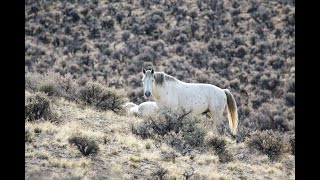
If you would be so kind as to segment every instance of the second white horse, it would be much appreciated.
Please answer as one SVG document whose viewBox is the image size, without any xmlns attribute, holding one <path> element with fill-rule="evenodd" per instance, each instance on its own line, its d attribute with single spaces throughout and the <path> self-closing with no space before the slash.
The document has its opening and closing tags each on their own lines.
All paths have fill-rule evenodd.
<svg viewBox="0 0 320 180">
<path fill-rule="evenodd" d="M 134 114 L 145 116 L 147 116 L 157 112 L 158 108 L 158 107 L 155 102 L 150 101 L 144 102 L 139 105 L 137 105 L 131 102 L 128 103 L 124 106 L 128 108 L 128 112 Z"/>
</svg>

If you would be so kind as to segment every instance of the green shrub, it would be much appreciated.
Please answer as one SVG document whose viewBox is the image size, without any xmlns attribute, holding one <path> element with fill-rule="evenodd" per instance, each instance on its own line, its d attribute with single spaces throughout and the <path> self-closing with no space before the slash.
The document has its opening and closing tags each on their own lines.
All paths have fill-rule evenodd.
<svg viewBox="0 0 320 180">
<path fill-rule="evenodd" d="M 57 85 L 53 83 L 47 83 L 49 84 L 44 84 L 40 86 L 40 91 L 44 92 L 49 96 L 57 95 L 58 94 L 57 89 L 57 87 L 56 89 Z"/>
<path fill-rule="evenodd" d="M 182 136 L 186 143 L 194 147 L 199 146 L 203 144 L 204 138 L 207 133 L 207 129 L 204 126 L 200 121 L 200 120 L 195 117 L 189 117 L 183 122 L 182 129 Z"/>
<path fill-rule="evenodd" d="M 34 133 L 38 134 L 42 132 L 42 129 L 38 127 L 37 126 L 34 130 Z"/>
<path fill-rule="evenodd" d="M 147 149 L 150 149 L 151 147 L 150 141 L 149 143 L 148 141 L 145 145 L 146 150 Z"/>
</svg>

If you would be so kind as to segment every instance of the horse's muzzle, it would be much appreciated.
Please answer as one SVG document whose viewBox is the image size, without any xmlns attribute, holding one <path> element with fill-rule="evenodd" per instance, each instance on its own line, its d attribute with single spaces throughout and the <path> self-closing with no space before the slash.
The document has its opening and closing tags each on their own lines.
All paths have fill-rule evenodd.
<svg viewBox="0 0 320 180">
<path fill-rule="evenodd" d="M 151 93 L 149 92 L 145 92 L 145 95 L 148 99 L 150 97 Z"/>
</svg>

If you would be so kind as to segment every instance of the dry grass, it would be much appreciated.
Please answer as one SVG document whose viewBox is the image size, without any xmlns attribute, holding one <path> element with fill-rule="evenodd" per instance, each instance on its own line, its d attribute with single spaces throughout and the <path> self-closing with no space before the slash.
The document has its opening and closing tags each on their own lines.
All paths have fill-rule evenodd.
<svg viewBox="0 0 320 180">
<path fill-rule="evenodd" d="M 142 119 L 131 116 L 119 116 L 112 112 L 97 112 L 89 107 L 84 108 L 73 103 L 61 99 L 56 101 L 57 109 L 65 109 L 60 123 L 53 123 L 48 121 L 38 122 L 26 122 L 26 128 L 31 135 L 32 141 L 26 143 L 26 177 L 39 172 L 48 173 L 48 177 L 52 178 L 59 174 L 64 177 L 79 177 L 85 179 L 90 179 L 100 177 L 112 177 L 112 179 L 123 179 L 159 177 L 160 176 L 164 179 L 183 179 L 190 176 L 191 179 L 226 179 L 241 178 L 252 179 L 264 177 L 293 179 L 294 175 L 294 165 L 290 159 L 293 156 L 289 154 L 284 155 L 281 161 L 272 162 L 266 155 L 251 155 L 247 147 L 244 142 L 238 143 L 226 136 L 221 137 L 225 140 L 229 152 L 234 158 L 233 162 L 219 163 L 219 156 L 215 154 L 215 150 L 207 149 L 198 150 L 194 149 L 183 155 L 173 147 L 165 142 L 159 142 L 155 139 L 141 139 L 139 136 L 132 134 L 130 124 L 135 121 L 142 122 Z M 76 147 L 68 143 L 68 139 L 76 133 L 78 133 L 93 138 L 99 145 L 99 153 L 91 157 L 83 157 Z M 214 137 L 213 130 L 206 135 L 205 143 Z M 70 119 L 71 114 L 76 114 L 78 115 Z M 98 126 L 96 121 L 100 122 Z"/>
</svg>

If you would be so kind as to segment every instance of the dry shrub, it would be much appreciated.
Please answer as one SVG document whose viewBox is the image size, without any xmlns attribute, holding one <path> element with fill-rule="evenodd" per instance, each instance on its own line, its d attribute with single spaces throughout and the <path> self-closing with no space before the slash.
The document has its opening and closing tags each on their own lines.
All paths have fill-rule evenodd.
<svg viewBox="0 0 320 180">
<path fill-rule="evenodd" d="M 27 143 L 31 143 L 32 141 L 32 136 L 31 132 L 27 129 L 25 129 L 25 142 Z"/>
<path fill-rule="evenodd" d="M 290 108 L 291 107 L 295 106 L 295 93 L 289 92 L 286 94 L 285 93 L 285 98 L 286 106 L 287 104 Z"/>
<path fill-rule="evenodd" d="M 33 94 L 27 93 L 26 92 L 25 101 L 25 120 L 30 121 L 32 121 L 40 119 L 49 119 L 53 118 L 53 114 L 51 110 L 51 104 L 50 106 L 51 101 L 50 100 L 46 94 L 42 92 L 37 92 Z"/>
<path fill-rule="evenodd" d="M 139 135 L 144 138 L 154 137 L 154 135 L 159 135 L 163 136 L 167 134 L 171 131 L 178 133 L 183 124 L 183 121 L 189 113 L 183 112 L 185 113 L 175 113 L 171 111 L 163 110 L 162 112 L 146 117 L 144 121 L 138 125 L 136 126 L 132 126 L 132 129 L 133 133 Z"/>
<path fill-rule="evenodd" d="M 295 80 L 293 79 L 294 80 L 290 79 L 286 85 L 286 88 L 288 92 L 295 93 Z"/>
<path fill-rule="evenodd" d="M 137 135 L 143 138 L 152 138 L 166 143 L 174 147 L 178 150 L 184 152 L 184 150 L 190 147 L 198 147 L 203 145 L 205 135 L 207 134 L 207 130 L 201 119 L 195 116 L 189 115 L 189 112 L 182 111 L 177 113 L 167 110 L 161 112 L 152 116 L 147 117 L 141 123 L 132 125 L 132 132 Z"/>
<path fill-rule="evenodd" d="M 31 73 L 29 72 L 25 74 L 25 90 L 27 90 L 31 92 L 34 92 L 39 91 L 39 84 L 41 84 L 44 79 L 43 75 L 36 73 Z"/>
<path fill-rule="evenodd" d="M 163 179 L 163 178 L 167 173 L 168 175 L 168 170 L 162 167 L 158 167 L 158 168 L 154 170 L 151 174 L 151 176 L 156 178 L 159 179 L 157 178 L 162 179 Z"/>
<path fill-rule="evenodd" d="M 153 128 L 152 121 L 144 121 L 139 124 L 137 126 L 136 124 L 132 124 L 131 129 L 132 133 L 139 136 L 144 139 L 148 138 L 152 138 L 153 137 L 152 130 L 153 132 L 152 126 Z"/>
<path fill-rule="evenodd" d="M 205 124 L 201 123 L 200 119 L 199 119 L 195 117 L 191 117 L 187 119 L 183 123 L 183 125 L 181 130 L 182 132 L 182 136 L 186 143 L 187 144 L 193 147 L 201 146 L 203 144 L 205 135 L 207 134 L 207 130 L 204 125 Z"/>
<path fill-rule="evenodd" d="M 235 56 L 239 58 L 243 58 L 248 52 L 247 48 L 246 47 L 241 45 L 241 46 L 238 47 L 235 51 Z"/>
<path fill-rule="evenodd" d="M 266 154 L 272 161 L 280 159 L 282 155 L 288 151 L 288 144 L 287 139 L 282 136 L 279 133 L 275 133 L 275 132 L 271 130 L 266 130 L 268 131 L 255 131 L 255 132 L 251 134 L 251 136 L 246 142 L 250 149 L 254 149 L 258 150 L 264 154 Z"/>
<path fill-rule="evenodd" d="M 52 96 L 59 96 L 61 93 L 58 91 L 60 90 L 58 86 L 61 79 L 60 74 L 52 71 L 50 71 L 48 72 L 43 74 L 33 73 L 27 73 L 26 76 L 26 89 L 31 90 L 34 92 L 37 91 L 41 91 L 47 93 L 47 95 Z"/>
<path fill-rule="evenodd" d="M 68 73 L 63 76 L 58 73 L 51 71 L 48 72 L 43 74 L 33 73 L 27 73 L 25 76 L 25 89 L 31 92 L 35 92 L 40 91 L 45 93 L 49 96 L 62 97 L 64 97 L 69 100 L 75 100 L 75 93 L 78 85 L 76 81 L 72 78 L 72 75 Z"/>
<path fill-rule="evenodd" d="M 92 138 L 88 137 L 84 135 L 78 134 L 73 134 L 68 140 L 69 143 L 75 145 L 81 153 L 82 155 L 87 156 L 91 154 L 97 154 L 99 150 L 99 146 L 97 142 Z"/>
<path fill-rule="evenodd" d="M 113 88 L 107 88 L 105 87 L 101 84 L 97 82 L 88 81 L 82 88 L 81 86 L 79 90 L 77 93 L 79 100 L 83 102 L 88 105 L 90 105 L 94 107 L 99 110 L 110 110 L 116 113 L 120 114 L 124 112 L 124 106 L 123 106 L 126 101 L 125 95 L 121 92 L 117 91 Z"/>
<path fill-rule="evenodd" d="M 262 107 L 259 111 L 250 113 L 250 115 L 246 118 L 244 118 L 243 123 L 243 125 L 253 130 L 274 130 L 282 132 L 285 132 L 291 130 L 291 128 L 289 124 L 287 119 L 283 116 L 281 110 L 280 111 L 276 109 L 269 109 L 269 107 Z"/>
<path fill-rule="evenodd" d="M 57 93 L 56 85 L 52 83 L 47 83 L 49 84 L 44 84 L 40 87 L 40 91 L 44 92 L 49 96 L 57 95 L 58 91 Z"/>
<path fill-rule="evenodd" d="M 130 37 L 130 31 L 124 31 L 121 36 L 122 41 L 126 42 Z"/>
<path fill-rule="evenodd" d="M 233 156 L 230 153 L 226 148 L 226 141 L 222 138 L 218 137 L 214 137 L 207 142 L 207 146 L 212 147 L 217 155 L 219 156 L 219 161 L 223 163 L 229 162 L 233 160 Z"/>
<path fill-rule="evenodd" d="M 285 59 L 282 57 L 275 56 L 271 56 L 268 61 L 268 64 L 272 66 L 274 70 L 275 69 L 276 70 L 281 68 L 283 67 L 285 63 Z"/>
<path fill-rule="evenodd" d="M 288 144 L 288 149 L 290 150 L 288 150 L 291 154 L 295 155 L 295 132 L 294 130 L 289 132 L 283 135 L 285 135 L 285 140 L 286 140 Z"/>
<path fill-rule="evenodd" d="M 295 137 L 291 137 L 293 138 L 290 138 L 289 142 L 291 147 L 291 152 L 294 156 L 295 154 Z"/>
<path fill-rule="evenodd" d="M 226 141 L 224 139 L 216 137 L 213 138 L 208 141 L 208 145 L 213 147 L 216 153 L 219 154 L 223 153 L 225 151 Z"/>
<path fill-rule="evenodd" d="M 262 75 L 259 81 L 260 86 L 264 89 L 273 90 L 278 86 L 280 82 L 279 79 L 279 75 L 273 74 L 269 76 L 265 75 Z"/>
</svg>

